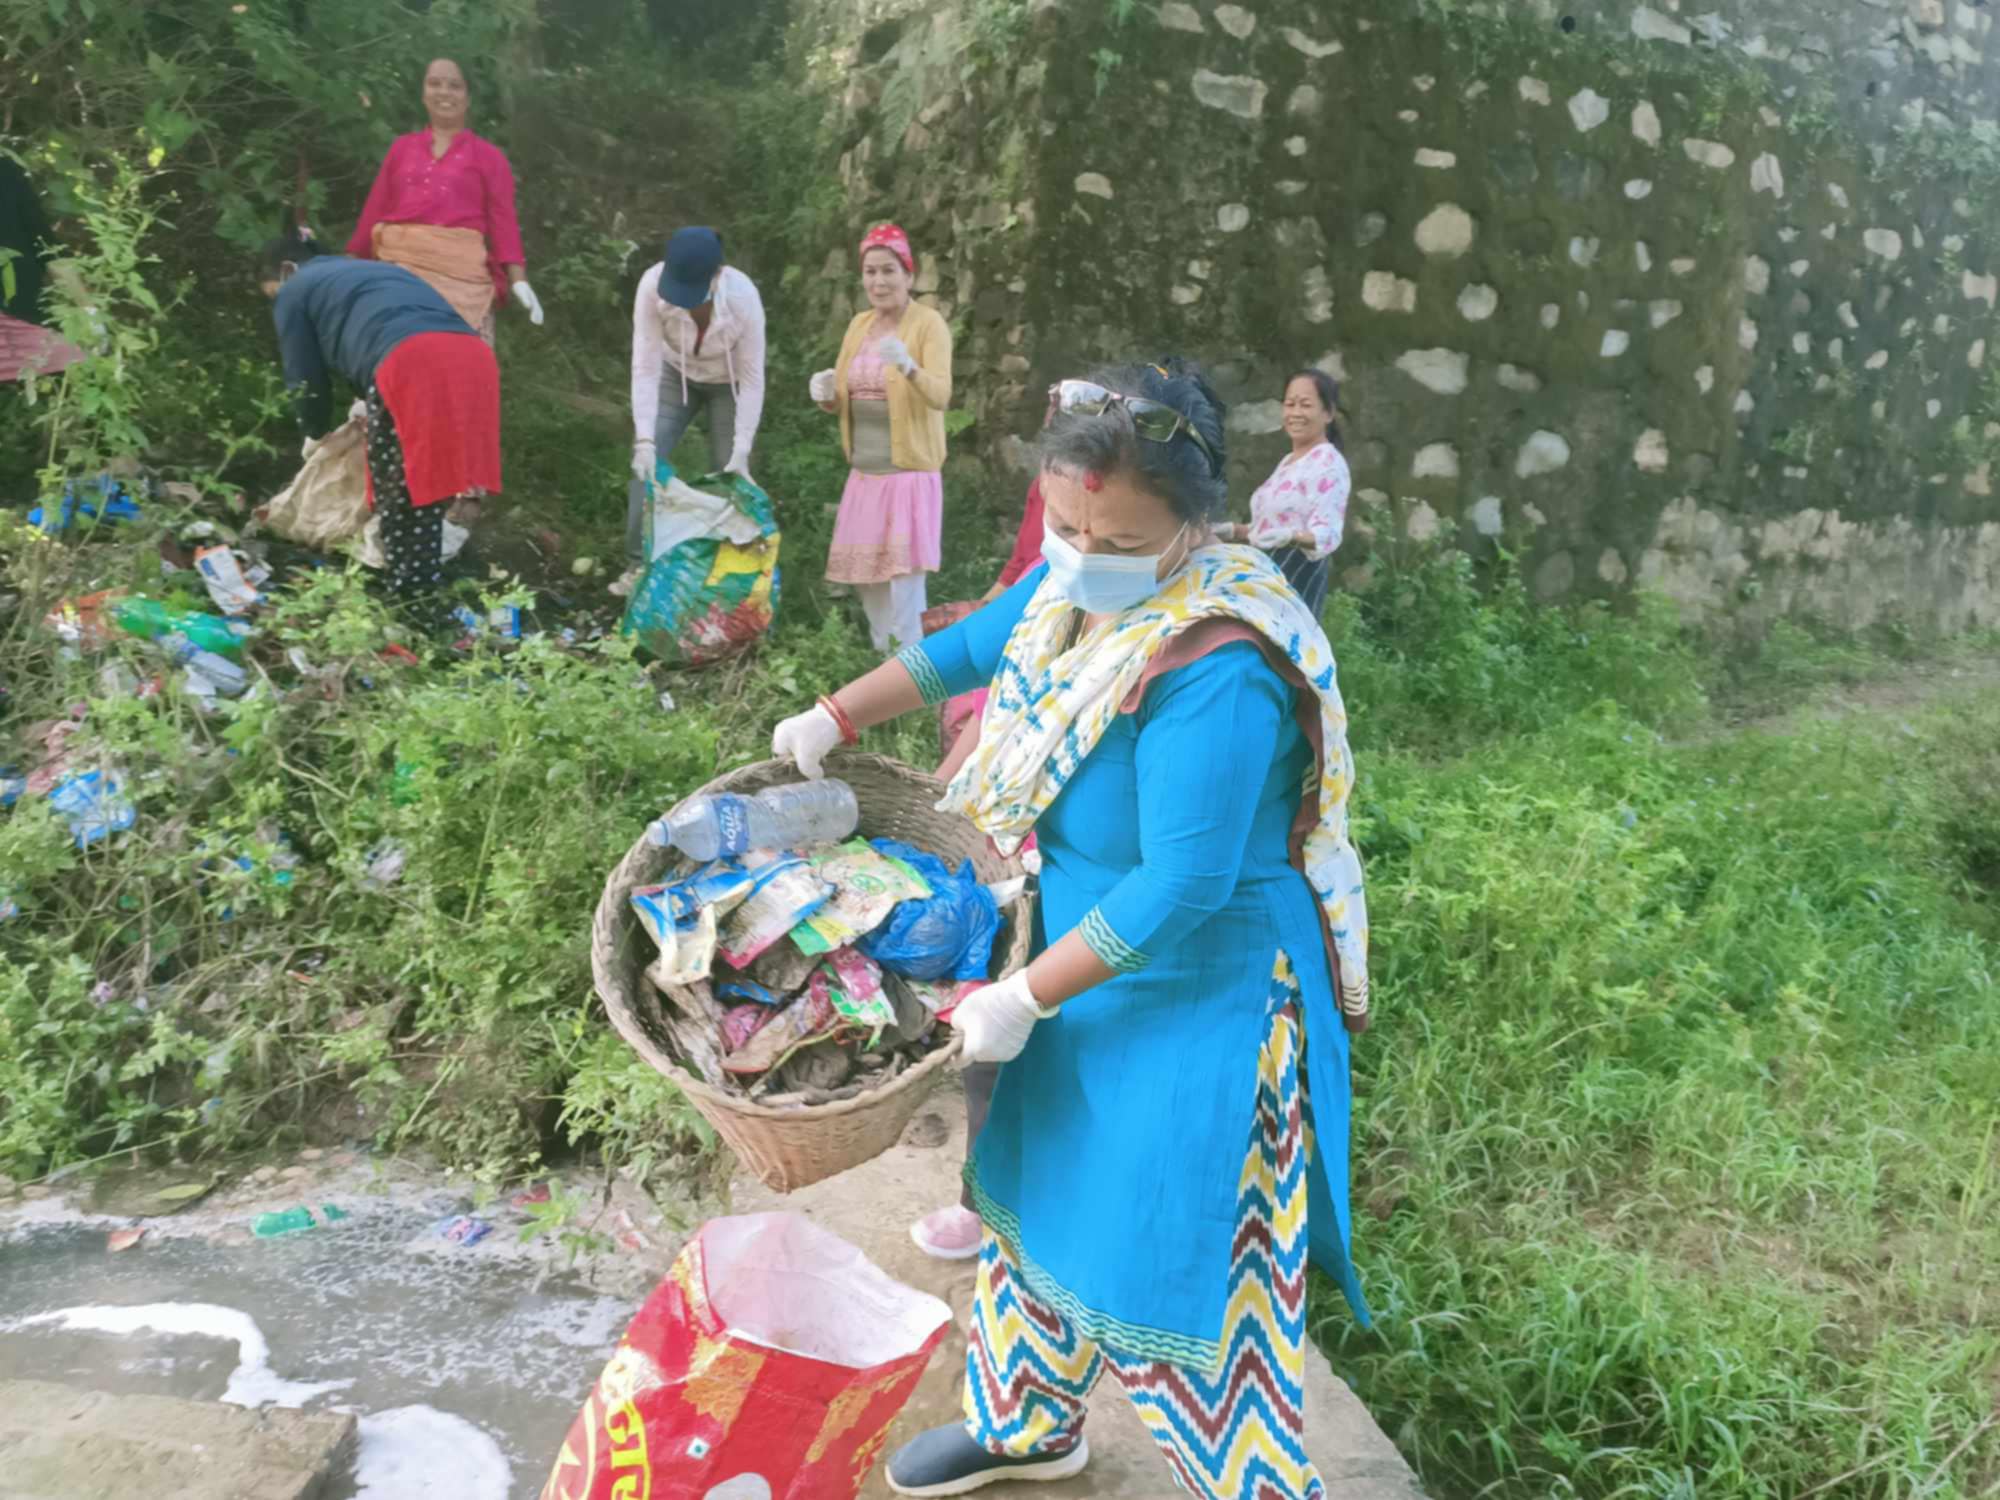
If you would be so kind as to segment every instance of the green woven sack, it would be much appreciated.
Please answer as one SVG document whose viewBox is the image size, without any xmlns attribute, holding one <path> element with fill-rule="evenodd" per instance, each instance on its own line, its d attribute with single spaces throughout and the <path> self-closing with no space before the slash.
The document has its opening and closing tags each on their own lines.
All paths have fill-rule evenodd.
<svg viewBox="0 0 2000 1500">
<path fill-rule="evenodd" d="M 718 535 L 700 535 L 681 541 L 650 562 L 628 603 L 620 629 L 664 662 L 702 666 L 740 653 L 770 629 L 780 599 L 779 533 L 771 500 L 755 483 L 739 475 L 724 474 L 687 482 L 695 489 L 726 497 L 734 509 L 756 526 L 756 539 L 737 543 Z M 677 478 L 670 464 L 661 461 L 654 482 L 663 489 Z"/>
</svg>

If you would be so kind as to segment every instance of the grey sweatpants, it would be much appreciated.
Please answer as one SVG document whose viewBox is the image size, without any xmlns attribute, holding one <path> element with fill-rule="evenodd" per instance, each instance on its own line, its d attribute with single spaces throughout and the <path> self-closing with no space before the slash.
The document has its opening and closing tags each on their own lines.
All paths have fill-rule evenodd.
<svg viewBox="0 0 2000 1500">
<path fill-rule="evenodd" d="M 682 383 L 678 374 L 670 368 L 662 371 L 659 408 L 654 437 L 657 457 L 670 459 L 673 451 L 699 412 L 704 412 L 712 466 L 719 470 L 730 458 L 735 438 L 736 405 L 734 392 L 728 384 L 688 383 L 688 400 L 681 400 Z M 645 562 L 647 485 L 635 477 L 628 487 L 628 511 L 625 544 L 628 561 Z"/>
</svg>

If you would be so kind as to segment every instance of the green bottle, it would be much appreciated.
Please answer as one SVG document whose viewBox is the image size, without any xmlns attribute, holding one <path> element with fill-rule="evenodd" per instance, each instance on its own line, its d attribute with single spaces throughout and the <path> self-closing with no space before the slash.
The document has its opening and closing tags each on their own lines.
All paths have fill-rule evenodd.
<svg viewBox="0 0 2000 1500">
<path fill-rule="evenodd" d="M 248 627 L 205 612 L 175 610 L 145 596 L 129 596 L 115 603 L 112 616 L 120 628 L 133 635 L 153 640 L 178 631 L 197 648 L 231 657 L 239 657 Z"/>
<path fill-rule="evenodd" d="M 310 1230 L 321 1224 L 329 1224 L 349 1218 L 348 1214 L 331 1205 L 321 1205 L 317 1219 L 310 1208 L 302 1206 L 284 1212 L 269 1212 L 256 1216 L 251 1225 L 253 1235 L 266 1238 Z"/>
</svg>

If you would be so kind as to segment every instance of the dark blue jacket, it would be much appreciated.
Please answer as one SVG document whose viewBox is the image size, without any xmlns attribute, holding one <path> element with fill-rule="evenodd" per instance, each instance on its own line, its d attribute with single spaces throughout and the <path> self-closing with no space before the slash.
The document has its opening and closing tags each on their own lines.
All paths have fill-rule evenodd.
<svg viewBox="0 0 2000 1500">
<path fill-rule="evenodd" d="M 331 373 L 340 373 L 360 394 L 369 391 L 380 363 L 403 341 L 418 334 L 437 332 L 472 335 L 474 331 L 431 286 L 403 267 L 375 261 L 329 256 L 309 260 L 280 288 L 273 309 L 287 389 L 292 393 L 301 426 L 309 437 L 321 437 L 333 427 Z"/>
</svg>

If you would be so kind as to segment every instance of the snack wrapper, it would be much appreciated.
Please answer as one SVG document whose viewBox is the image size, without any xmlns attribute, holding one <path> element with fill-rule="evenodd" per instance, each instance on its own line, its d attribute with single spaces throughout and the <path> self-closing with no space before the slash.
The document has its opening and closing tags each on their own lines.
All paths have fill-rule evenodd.
<svg viewBox="0 0 2000 1500">
<path fill-rule="evenodd" d="M 777 869 L 761 878 L 754 892 L 731 913 L 721 929 L 720 952 L 728 965 L 741 971 L 832 898 L 833 888 L 820 879 L 804 860 L 793 857 L 781 861 Z"/>
<path fill-rule="evenodd" d="M 870 846 L 864 839 L 854 839 L 827 853 L 810 858 L 815 874 L 835 888 L 835 895 L 791 934 L 802 953 L 824 954 L 849 945 L 881 925 L 901 901 L 931 897 L 931 885 L 906 862 Z"/>
<path fill-rule="evenodd" d="M 831 953 L 809 981 L 809 986 L 825 977 L 828 981 L 828 999 L 837 1013 L 845 1019 L 873 1031 L 896 1023 L 895 1009 L 884 989 L 881 968 L 852 948 L 842 948 Z"/>
<path fill-rule="evenodd" d="M 242 615 L 264 600 L 251 579 L 245 576 L 235 552 L 225 544 L 200 548 L 195 555 L 195 565 L 214 604 L 227 615 Z"/>
</svg>

